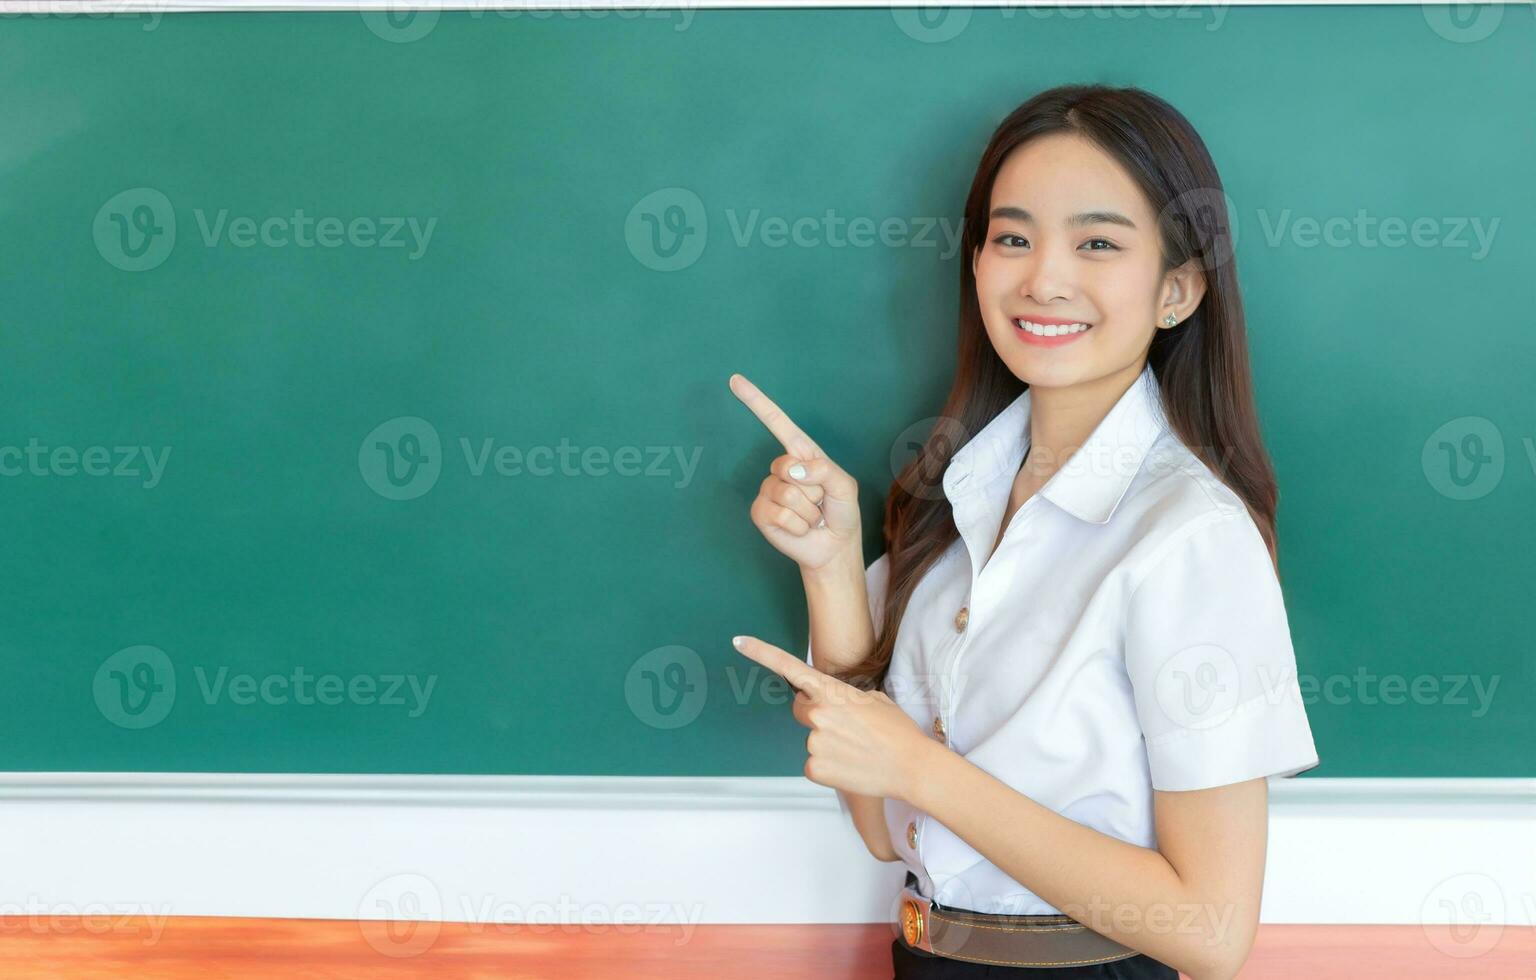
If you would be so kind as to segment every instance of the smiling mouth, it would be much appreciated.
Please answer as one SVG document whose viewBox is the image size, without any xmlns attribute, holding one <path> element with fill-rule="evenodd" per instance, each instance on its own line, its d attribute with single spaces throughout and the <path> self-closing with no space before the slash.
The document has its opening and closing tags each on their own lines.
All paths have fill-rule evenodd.
<svg viewBox="0 0 1536 980">
<path fill-rule="evenodd" d="M 1012 322 L 1019 329 L 1032 335 L 1045 338 L 1071 335 L 1084 332 L 1092 328 L 1092 324 L 1080 323 L 1057 325 L 1040 324 L 1016 317 Z"/>
</svg>

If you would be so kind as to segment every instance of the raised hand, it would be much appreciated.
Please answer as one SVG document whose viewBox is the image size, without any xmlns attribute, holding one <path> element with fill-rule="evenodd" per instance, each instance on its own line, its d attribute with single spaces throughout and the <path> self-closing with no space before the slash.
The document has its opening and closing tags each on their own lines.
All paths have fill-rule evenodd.
<svg viewBox="0 0 1536 980">
<path fill-rule="evenodd" d="M 731 391 L 752 411 L 787 451 L 774 459 L 749 512 L 754 524 L 775 548 L 806 569 L 820 569 L 839 555 L 851 552 L 862 559 L 861 524 L 855 480 L 832 460 L 767 396 L 740 373 L 730 376 Z"/>
</svg>

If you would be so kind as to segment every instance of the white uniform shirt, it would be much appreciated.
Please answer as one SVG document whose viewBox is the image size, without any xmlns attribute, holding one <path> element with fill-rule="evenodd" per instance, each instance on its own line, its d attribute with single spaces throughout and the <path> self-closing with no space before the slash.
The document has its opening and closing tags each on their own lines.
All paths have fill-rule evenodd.
<svg viewBox="0 0 1536 980">
<path fill-rule="evenodd" d="M 990 554 L 1029 438 L 1030 391 L 1026 390 L 955 454 L 942 480 L 960 536 L 919 582 L 899 627 L 884 691 L 925 731 L 1014 789 L 1065 817 L 1138 846 L 1156 847 L 1152 791 L 1208 788 L 1264 776 L 1292 776 L 1319 764 L 1301 695 L 1283 595 L 1263 538 L 1242 502 L 1166 427 L 1154 373 L 1148 365 L 1075 454 L 1016 512 L 995 554 Z M 925 897 L 953 907 L 989 913 L 1059 914 L 1059 910 L 1004 873 L 941 823 L 903 800 L 887 798 L 884 811 L 891 841 Z M 882 554 L 866 571 L 871 610 L 878 630 L 887 586 L 888 556 Z"/>
</svg>

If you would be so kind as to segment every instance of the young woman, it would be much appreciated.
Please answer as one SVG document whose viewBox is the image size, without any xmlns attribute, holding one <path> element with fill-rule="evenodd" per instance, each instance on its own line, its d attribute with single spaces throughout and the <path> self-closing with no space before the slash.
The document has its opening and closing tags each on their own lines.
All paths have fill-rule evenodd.
<svg viewBox="0 0 1536 980">
<path fill-rule="evenodd" d="M 735 638 L 739 651 L 784 676 L 797 690 L 793 714 L 809 730 L 805 776 L 833 788 L 873 855 L 907 866 L 892 953 L 896 977 L 1221 978 L 1236 976 L 1257 931 L 1267 835 L 1267 776 L 1291 776 L 1319 764 L 1300 693 L 1275 554 L 1276 485 L 1256 420 L 1242 309 L 1220 179 L 1205 145 L 1181 113 L 1144 90 L 1069 85 L 1038 94 L 1001 122 L 984 151 L 966 202 L 956 377 L 932 436 L 890 487 L 884 522 L 885 553 L 865 569 L 856 483 L 749 380 L 734 374 L 730 388 L 784 444 L 750 509 L 755 526 L 801 569 L 812 627 L 806 661 L 752 637 Z"/>
</svg>

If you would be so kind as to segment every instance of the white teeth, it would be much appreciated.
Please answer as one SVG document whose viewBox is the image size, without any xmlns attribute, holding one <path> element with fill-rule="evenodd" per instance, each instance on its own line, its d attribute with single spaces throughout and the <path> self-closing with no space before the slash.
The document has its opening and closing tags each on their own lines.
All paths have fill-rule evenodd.
<svg viewBox="0 0 1536 980">
<path fill-rule="evenodd" d="M 1027 332 L 1038 336 L 1051 337 L 1082 332 L 1089 328 L 1089 324 L 1081 323 L 1075 323 L 1067 325 L 1047 325 L 1037 324 L 1030 321 L 1019 319 L 1014 322 Z"/>
</svg>

